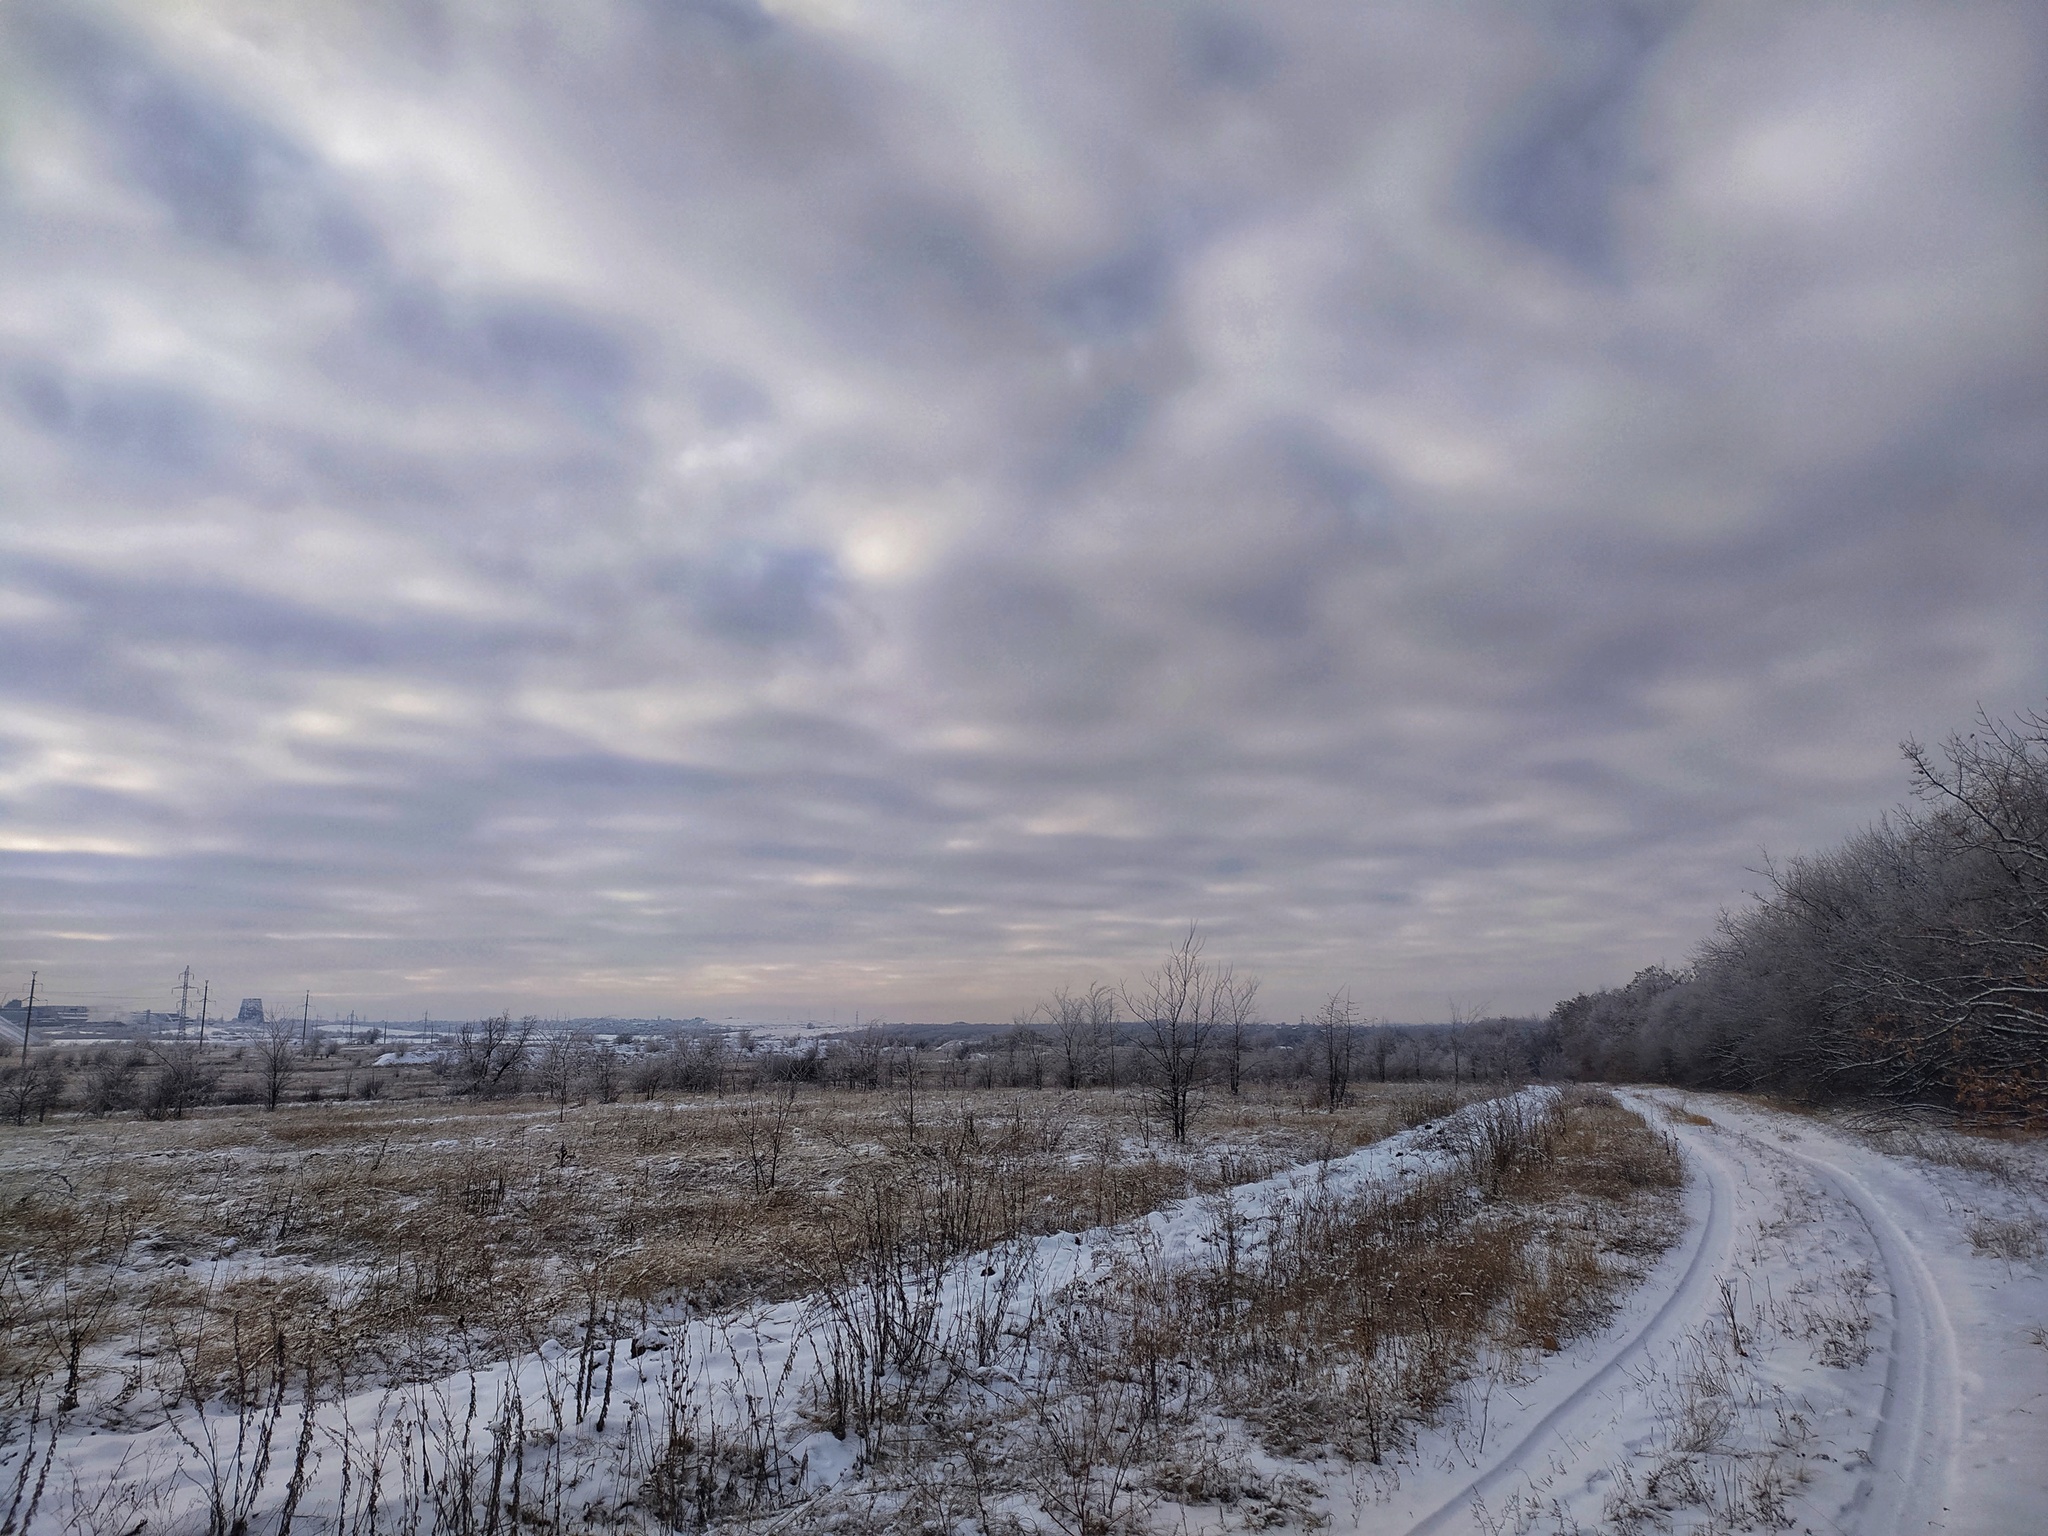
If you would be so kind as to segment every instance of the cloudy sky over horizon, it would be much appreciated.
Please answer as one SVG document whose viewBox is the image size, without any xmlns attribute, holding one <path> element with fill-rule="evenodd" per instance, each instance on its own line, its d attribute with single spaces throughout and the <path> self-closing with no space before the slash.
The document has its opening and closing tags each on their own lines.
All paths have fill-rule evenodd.
<svg viewBox="0 0 2048 1536">
<path fill-rule="evenodd" d="M 1059 981 L 1134 974 L 1194 920 L 1286 1016 L 1338 984 L 1383 1017 L 1523 1009 L 1684 956 L 1772 854 L 1826 845 L 1904 796 L 1897 744 L 2048 700 L 2048 14 L 2037 5 L 911 3 L 907 0 L 354 0 L 354 4 L 15 0 L 0 38 L 0 989 L 163 1007 L 185 963 L 226 996 L 313 993 L 317 1009 L 1003 1018 Z"/>
</svg>

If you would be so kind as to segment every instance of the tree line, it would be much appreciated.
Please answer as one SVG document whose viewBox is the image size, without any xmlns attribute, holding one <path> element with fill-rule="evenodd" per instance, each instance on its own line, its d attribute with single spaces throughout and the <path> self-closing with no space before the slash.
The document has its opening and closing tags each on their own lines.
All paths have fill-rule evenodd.
<svg viewBox="0 0 2048 1536">
<path fill-rule="evenodd" d="M 218 1104 L 278 1108 L 283 1101 L 369 1099 L 425 1093 L 480 1100 L 530 1096 L 556 1106 L 673 1095 L 791 1093 L 804 1088 L 903 1094 L 984 1090 L 1114 1090 L 1128 1096 L 1175 1139 L 1184 1139 L 1202 1098 L 1278 1090 L 1335 1110 L 1350 1100 L 1357 1085 L 1422 1080 L 1491 1083 L 1528 1078 L 1540 1071 L 1532 1019 L 1459 1020 L 1450 1025 L 1405 1025 L 1365 1018 L 1344 990 L 1293 1022 L 1269 1019 L 1259 1007 L 1259 980 L 1210 958 L 1200 931 L 1191 928 L 1156 968 L 1123 985 L 1060 986 L 1005 1027 L 874 1024 L 792 1047 L 738 1030 L 603 1036 L 587 1030 L 559 1031 L 509 1014 L 458 1024 L 404 1065 L 383 1067 L 369 1059 L 377 1030 L 345 1043 L 282 1021 L 249 1039 L 210 1045 L 172 1039 L 74 1049 L 42 1048 L 24 1064 L 0 1066 L 0 1116 L 19 1125 L 65 1111 L 169 1119 Z"/>
<path fill-rule="evenodd" d="M 2048 712 L 2028 711 L 2007 722 L 1980 713 L 1975 729 L 1953 735 L 1934 750 L 1910 740 L 1901 748 L 1910 771 L 1912 800 L 1833 849 L 1766 867 L 1767 888 L 1747 907 L 1726 913 L 1683 970 L 1645 969 L 1627 984 L 1559 1002 L 1543 1026 L 1542 1053 L 1566 1075 L 1783 1092 L 1810 1100 L 1856 1099 L 1939 1104 L 1991 1120 L 2048 1120 Z"/>
</svg>

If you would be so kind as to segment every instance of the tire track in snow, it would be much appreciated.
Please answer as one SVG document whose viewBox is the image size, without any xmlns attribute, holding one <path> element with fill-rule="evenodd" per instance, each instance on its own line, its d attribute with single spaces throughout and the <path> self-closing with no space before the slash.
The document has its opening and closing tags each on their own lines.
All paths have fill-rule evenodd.
<svg viewBox="0 0 2048 1536">
<path fill-rule="evenodd" d="M 1571 1444 L 1588 1438 L 1588 1433 L 1572 1432 L 1582 1420 L 1613 1417 L 1602 1401 L 1623 1381 L 1626 1371 L 1646 1352 L 1708 1314 L 1716 1271 L 1727 1262 L 1733 1249 L 1735 1199 L 1732 1173 L 1725 1159 L 1687 1126 L 1678 1137 L 1694 1167 L 1702 1174 L 1708 1209 L 1693 1227 L 1678 1277 L 1658 1309 L 1632 1333 L 1615 1342 L 1588 1377 L 1518 1437 L 1489 1456 L 1486 1465 L 1450 1495 L 1404 1529 L 1406 1536 L 1428 1536 L 1469 1525 L 1475 1500 L 1497 1498 L 1525 1478 L 1527 1469 L 1562 1451 L 1566 1463 L 1579 1459 Z M 1646 1119 L 1660 1106 L 1630 1102 Z"/>
<path fill-rule="evenodd" d="M 1884 1267 L 1893 1311 L 1879 1419 L 1869 1447 L 1870 1468 L 1841 1514 L 1843 1529 L 1864 1536 L 1915 1536 L 1944 1529 L 1952 1472 L 1960 1435 L 1960 1375 L 1954 1330 L 1939 1288 L 1911 1239 L 1861 1180 L 1826 1157 L 1791 1146 L 1764 1142 L 1754 1131 L 1729 1129 L 1798 1164 L 1841 1197 L 1867 1226 Z"/>
</svg>

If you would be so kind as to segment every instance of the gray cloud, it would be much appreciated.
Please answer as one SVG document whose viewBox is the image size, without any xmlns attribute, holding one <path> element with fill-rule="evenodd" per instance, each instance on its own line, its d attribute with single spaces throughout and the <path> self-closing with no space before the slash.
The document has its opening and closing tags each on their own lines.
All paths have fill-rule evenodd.
<svg viewBox="0 0 2048 1536">
<path fill-rule="evenodd" d="M 2048 664 L 2042 19 L 2023 6 L 1738 9 L 1619 0 L 1538 8 L 1052 5 L 923 12 L 805 0 L 301 8 L 262 20 L 230 0 L 176 10 L 110 3 L 16 6 L 0 53 L 15 111 L 0 173 L 0 963 L 141 1005 L 188 961 L 233 992 L 296 990 L 371 1013 L 492 1007 L 999 1016 L 1060 979 L 1132 971 L 1193 918 L 1288 1011 L 1343 983 L 1372 1010 L 1413 1018 L 1459 1001 L 1521 1008 L 1687 951 L 1759 856 L 1834 839 L 1899 795 L 1896 740 L 2039 699 Z"/>
<path fill-rule="evenodd" d="M 1599 278 L 1618 279 L 1621 254 L 1614 204 L 1630 180 L 1652 174 L 1640 153 L 1633 119 L 1662 45 L 1692 8 L 1691 0 L 1652 0 L 1645 4 L 1585 3 L 1558 6 L 1551 14 L 1551 77 L 1505 114 L 1506 132 L 1501 148 L 1482 161 L 1477 179 L 1479 207 L 1493 220 L 1520 239 Z"/>
</svg>

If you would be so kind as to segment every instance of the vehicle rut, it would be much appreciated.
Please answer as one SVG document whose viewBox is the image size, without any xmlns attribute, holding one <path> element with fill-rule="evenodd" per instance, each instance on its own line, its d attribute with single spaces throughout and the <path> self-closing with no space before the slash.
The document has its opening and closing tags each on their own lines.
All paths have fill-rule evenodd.
<svg viewBox="0 0 2048 1536">
<path fill-rule="evenodd" d="M 1917 1248 L 1880 1201 L 1856 1176 L 1823 1156 L 1792 1146 L 1773 1146 L 1836 1192 L 1863 1222 L 1878 1251 L 1892 1299 L 1892 1317 L 1880 1414 L 1868 1450 L 1869 1468 L 1841 1513 L 1842 1528 L 1862 1536 L 1914 1536 L 1944 1529 L 1953 1464 L 1960 1434 L 1959 1370 L 1954 1329 L 1940 1291 Z"/>
<path fill-rule="evenodd" d="M 1750 1117 L 1740 1110 L 1704 1126 L 1681 1122 L 1670 1129 L 1704 1185 L 1706 1212 L 1695 1225 L 1678 1277 L 1652 1316 L 1619 1341 L 1586 1379 L 1524 1431 L 1487 1456 L 1485 1465 L 1400 1532 L 1423 1536 L 1470 1528 L 1476 1504 L 1494 1504 L 1526 1481 L 1532 1467 L 1571 1468 L 1614 1416 L 1605 1400 L 1639 1359 L 1712 1315 L 1717 1274 L 1733 1259 L 1737 1166 L 1785 1158 L 1836 1196 L 1868 1229 L 1882 1272 L 1878 1279 L 1892 1299 L 1880 1403 L 1866 1451 L 1865 1470 L 1836 1516 L 1836 1530 L 1856 1536 L 1919 1536 L 1944 1529 L 1961 1418 L 1956 1338 L 1947 1307 L 1924 1259 L 1900 1224 L 1861 1179 L 1828 1157 L 1741 1123 Z M 1633 1106 L 1647 1115 L 1660 1111 L 1662 1104 L 1629 1094 Z"/>
<path fill-rule="evenodd" d="M 1699 1135 L 1679 1135 L 1693 1166 L 1702 1174 L 1707 1210 L 1691 1231 L 1679 1276 L 1656 1311 L 1629 1335 L 1611 1344 L 1609 1353 L 1577 1388 L 1487 1461 L 1488 1465 L 1429 1511 L 1402 1529 L 1409 1536 L 1431 1536 L 1469 1522 L 1473 1504 L 1510 1491 L 1540 1454 L 1566 1442 L 1561 1431 L 1599 1411 L 1594 1407 L 1645 1353 L 1707 1313 L 1716 1271 L 1728 1260 L 1733 1246 L 1735 1201 L 1730 1167 Z M 1656 1106 L 1635 1104 L 1647 1116 Z"/>
</svg>

